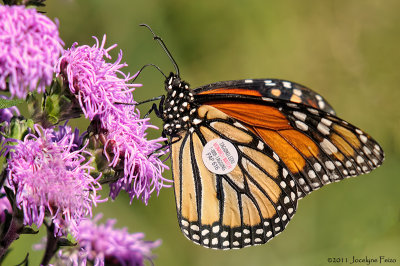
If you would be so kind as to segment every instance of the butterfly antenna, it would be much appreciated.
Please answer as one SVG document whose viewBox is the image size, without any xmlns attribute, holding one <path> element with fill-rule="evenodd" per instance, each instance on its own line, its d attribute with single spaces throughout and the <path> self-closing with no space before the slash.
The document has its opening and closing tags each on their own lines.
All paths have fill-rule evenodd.
<svg viewBox="0 0 400 266">
<path fill-rule="evenodd" d="M 180 74 L 179 69 L 177 64 L 176 62 L 167 48 L 165 44 L 161 38 L 155 34 L 151 28 L 151 27 L 146 24 L 141 24 L 138 26 L 143 26 L 149 29 L 153 35 L 153 39 L 158 41 L 158 42 L 164 50 L 167 55 L 172 62 L 174 66 L 176 73 L 176 74 L 179 78 Z"/>
<path fill-rule="evenodd" d="M 142 71 L 146 68 L 150 66 L 156 68 L 167 80 L 167 77 L 163 72 L 157 65 L 151 64 L 147 64 L 145 65 L 138 71 L 137 76 L 129 83 L 134 83 L 135 81 L 139 76 Z"/>
</svg>

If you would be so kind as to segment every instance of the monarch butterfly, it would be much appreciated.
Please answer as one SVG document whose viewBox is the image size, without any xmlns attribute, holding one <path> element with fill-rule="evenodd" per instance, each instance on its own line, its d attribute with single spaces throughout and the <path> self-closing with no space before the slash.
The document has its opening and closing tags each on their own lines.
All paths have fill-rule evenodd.
<svg viewBox="0 0 400 266">
<path fill-rule="evenodd" d="M 163 134 L 170 137 L 172 168 L 178 220 L 183 234 L 195 243 L 209 248 L 220 249 L 234 249 L 265 243 L 283 231 L 296 211 L 298 200 L 327 184 L 369 172 L 383 163 L 384 155 L 383 151 L 377 142 L 362 130 L 337 117 L 333 108 L 322 96 L 302 85 L 285 80 L 273 79 L 249 79 L 218 82 L 193 89 L 180 78 L 178 66 L 160 37 L 155 34 L 148 25 L 142 24 L 148 28 L 174 64 L 176 73 L 171 73 L 165 80 L 166 96 L 162 96 L 159 106 L 153 105 L 154 112 L 164 121 Z"/>
</svg>

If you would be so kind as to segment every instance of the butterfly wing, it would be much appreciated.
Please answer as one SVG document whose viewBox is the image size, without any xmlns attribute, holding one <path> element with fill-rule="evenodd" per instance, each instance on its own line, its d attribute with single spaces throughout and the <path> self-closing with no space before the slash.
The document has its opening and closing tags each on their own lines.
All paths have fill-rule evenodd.
<svg viewBox="0 0 400 266">
<path fill-rule="evenodd" d="M 278 99 L 295 103 L 299 103 L 319 109 L 331 114 L 335 114 L 333 107 L 319 94 L 304 86 L 297 83 L 285 80 L 275 79 L 248 79 L 246 80 L 240 80 L 226 81 L 209 84 L 195 89 L 196 94 L 202 95 L 213 94 L 237 94 L 267 98 L 272 99 Z"/>
<path fill-rule="evenodd" d="M 377 142 L 360 129 L 331 114 L 333 110 L 320 95 L 316 101 L 296 102 L 283 98 L 273 98 L 255 95 L 261 90 L 258 82 L 253 82 L 254 86 L 245 81 L 236 81 L 228 87 L 221 83 L 216 86 L 203 87 L 197 91 L 196 102 L 212 106 L 244 125 L 262 139 L 264 143 L 276 153 L 292 173 L 299 188 L 298 197 L 302 197 L 326 184 L 368 172 L 382 164 L 384 157 L 383 151 Z M 309 95 L 318 95 L 307 89 L 302 91 L 302 95 L 306 95 L 305 90 Z M 269 85 L 269 90 L 274 89 Z M 321 100 L 325 104 L 320 104 Z"/>
<path fill-rule="evenodd" d="M 182 131 L 182 135 L 173 140 L 172 151 L 172 161 L 176 202 L 179 224 L 185 236 L 196 243 L 210 248 L 223 249 L 240 248 L 252 245 L 262 244 L 268 241 L 284 229 L 296 210 L 298 188 L 291 173 L 274 152 L 255 133 L 217 109 L 207 105 L 202 105 L 197 111 L 199 117 L 207 117 L 187 131 Z M 202 154 L 205 144 L 214 139 L 224 139 L 233 144 L 238 154 L 238 163 L 231 173 L 223 174 L 217 174 L 208 170 L 203 161 Z"/>
</svg>

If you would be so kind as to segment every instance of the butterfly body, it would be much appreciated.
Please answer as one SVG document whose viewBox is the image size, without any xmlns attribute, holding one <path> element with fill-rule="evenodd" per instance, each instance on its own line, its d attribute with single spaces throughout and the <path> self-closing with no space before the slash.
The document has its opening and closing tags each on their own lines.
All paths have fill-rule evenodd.
<svg viewBox="0 0 400 266">
<path fill-rule="evenodd" d="M 274 79 L 253 79 L 219 82 L 203 86 L 192 90 L 187 82 L 181 80 L 179 76 L 171 73 L 165 82 L 166 96 L 159 111 L 164 122 L 163 133 L 171 138 L 172 165 L 178 218 L 181 229 L 186 237 L 196 243 L 206 247 L 218 249 L 233 249 L 266 243 L 284 229 L 296 211 L 298 200 L 324 185 L 368 172 L 380 165 L 383 160 L 383 152 L 378 144 L 368 135 L 359 129 L 336 117 L 332 106 L 317 93 L 301 85 L 289 81 Z M 218 171 L 230 164 L 227 159 L 232 159 L 232 169 L 222 173 Z M 220 156 L 212 157 L 220 150 Z"/>
<path fill-rule="evenodd" d="M 196 111 L 196 107 L 193 103 L 194 99 L 193 94 L 189 88 L 189 84 L 181 80 L 178 76 L 171 73 L 169 77 L 165 82 L 165 87 L 167 94 L 161 106 L 162 110 L 160 110 L 161 116 L 164 122 L 163 130 L 165 134 L 169 136 L 173 136 L 177 134 L 183 130 L 187 130 L 190 126 L 193 120 L 193 115 Z"/>
</svg>

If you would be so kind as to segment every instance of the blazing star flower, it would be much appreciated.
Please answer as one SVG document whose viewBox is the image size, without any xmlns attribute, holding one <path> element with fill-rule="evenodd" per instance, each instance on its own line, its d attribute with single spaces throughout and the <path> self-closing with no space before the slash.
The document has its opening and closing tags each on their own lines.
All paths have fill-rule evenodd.
<svg viewBox="0 0 400 266">
<path fill-rule="evenodd" d="M 96 41 L 95 45 L 91 47 L 86 45 L 78 46 L 75 42 L 71 48 L 65 51 L 63 56 L 59 60 L 56 67 L 58 73 L 68 82 L 71 93 L 77 97 L 85 117 L 91 120 L 97 115 L 103 116 L 111 112 L 121 112 L 115 102 L 128 103 L 133 103 L 132 92 L 135 87 L 141 86 L 141 84 L 129 84 L 129 82 L 137 76 L 125 75 L 120 69 L 128 65 L 124 63 L 121 64 L 122 56 L 121 50 L 115 63 L 107 63 L 105 59 L 112 59 L 108 52 L 117 45 L 104 49 L 106 38 L 105 34 L 100 45 L 97 38 L 93 37 Z"/>
<path fill-rule="evenodd" d="M 6 211 L 9 213 L 10 213 L 12 212 L 12 208 L 10 203 L 7 197 L 6 197 L 4 189 L 2 188 L 0 192 L 0 224 L 5 222 L 6 216 L 5 210 Z"/>
<path fill-rule="evenodd" d="M 118 180 L 110 185 L 110 195 L 114 200 L 121 190 L 126 190 L 130 196 L 131 200 L 136 197 L 141 199 L 146 205 L 152 192 L 156 191 L 157 195 L 162 187 L 168 187 L 171 181 L 162 177 L 162 173 L 167 167 L 159 157 L 166 153 L 166 149 L 161 149 L 157 151 L 163 145 L 159 143 L 166 139 L 160 138 L 153 140 L 146 140 L 146 129 L 154 127 L 148 123 L 148 119 L 140 119 L 140 115 L 136 112 L 133 112 L 134 106 L 125 106 L 125 115 L 121 116 L 117 116 L 109 115 L 105 121 L 107 134 L 105 135 L 104 152 L 109 162 L 111 167 L 124 169 L 120 173 Z"/>
<path fill-rule="evenodd" d="M 62 51 L 63 41 L 60 39 L 57 25 L 47 17 L 39 13 L 34 9 L 28 9 L 23 6 L 12 6 L 0 5 L 0 48 L 0 89 L 3 90 L 9 89 L 13 97 L 25 98 L 28 91 L 44 92 L 46 85 L 50 85 L 52 80 L 54 67 Z"/>
<path fill-rule="evenodd" d="M 5 122 L 10 122 L 12 117 L 15 116 L 20 116 L 20 114 L 19 109 L 15 106 L 7 108 L 1 109 L 0 110 L 0 123 Z M 0 98 L 3 99 L 7 99 L 9 98 L 3 95 L 0 95 Z"/>
<path fill-rule="evenodd" d="M 0 123 L 4 123 L 3 126 L 0 126 L 0 132 L 4 132 L 4 129 L 7 127 L 13 116 L 20 116 L 20 113 L 17 107 L 15 106 L 8 108 L 0 109 Z M 6 96 L 2 95 L 0 95 L 0 98 L 4 99 L 8 99 Z M 0 141 L 1 143 L 4 139 L 4 138 L 0 133 Z"/>
<path fill-rule="evenodd" d="M 108 52 L 117 45 L 104 49 L 106 37 L 104 37 L 100 45 L 97 39 L 95 46 L 76 46 L 76 43 L 64 53 L 57 65 L 57 72 L 68 82 L 71 93 L 76 96 L 86 117 L 93 121 L 99 121 L 100 132 L 104 134 L 104 153 L 110 163 L 111 167 L 120 169 L 117 181 L 111 184 L 110 195 L 114 200 L 121 190 L 126 190 L 132 199 L 136 197 L 141 199 L 147 204 L 150 194 L 154 191 L 159 192 L 164 185 L 164 181 L 168 181 L 161 176 L 163 170 L 167 168 L 159 158 L 165 151 L 154 152 L 163 145 L 158 143 L 165 140 L 161 138 L 153 140 L 146 140 L 146 130 L 152 127 L 147 120 L 140 119 L 140 114 L 133 104 L 132 91 L 142 84 L 132 84 L 128 82 L 135 78 L 137 74 L 131 77 L 120 70 L 127 64 L 121 64 L 122 54 L 121 51 L 115 63 L 107 63 L 104 58 L 111 59 Z M 127 103 L 127 105 L 115 103 Z"/>
<path fill-rule="evenodd" d="M 79 226 L 76 236 L 78 244 L 80 248 L 79 252 L 69 254 L 62 251 L 58 254 L 60 258 L 68 259 L 70 263 L 64 263 L 71 265 L 86 265 L 88 261 L 95 266 L 112 265 L 143 266 L 145 260 L 151 261 L 153 257 L 151 250 L 157 247 L 161 244 L 161 240 L 153 241 L 143 241 L 144 233 L 136 233 L 130 234 L 126 228 L 120 229 L 113 228 L 117 220 L 108 220 L 105 224 L 95 225 L 101 217 L 99 214 L 93 221 L 89 220 L 82 220 Z"/>
<path fill-rule="evenodd" d="M 6 146 L 6 154 L 9 154 L 8 165 L 8 181 L 16 196 L 16 205 L 24 212 L 24 224 L 29 225 L 35 224 L 40 227 L 45 217 L 49 217 L 55 225 L 55 236 L 64 235 L 67 229 L 73 232 L 83 216 L 91 215 L 93 205 L 100 201 L 95 192 L 100 189 L 100 185 L 90 174 L 91 167 L 90 162 L 85 158 L 92 155 L 85 150 L 86 145 L 78 149 L 74 143 L 75 135 L 69 128 L 64 127 L 61 131 L 66 133 L 63 137 L 57 136 L 52 129 L 44 129 L 35 124 L 37 135 L 29 134 L 22 140 L 14 140 L 18 145 Z"/>
</svg>

